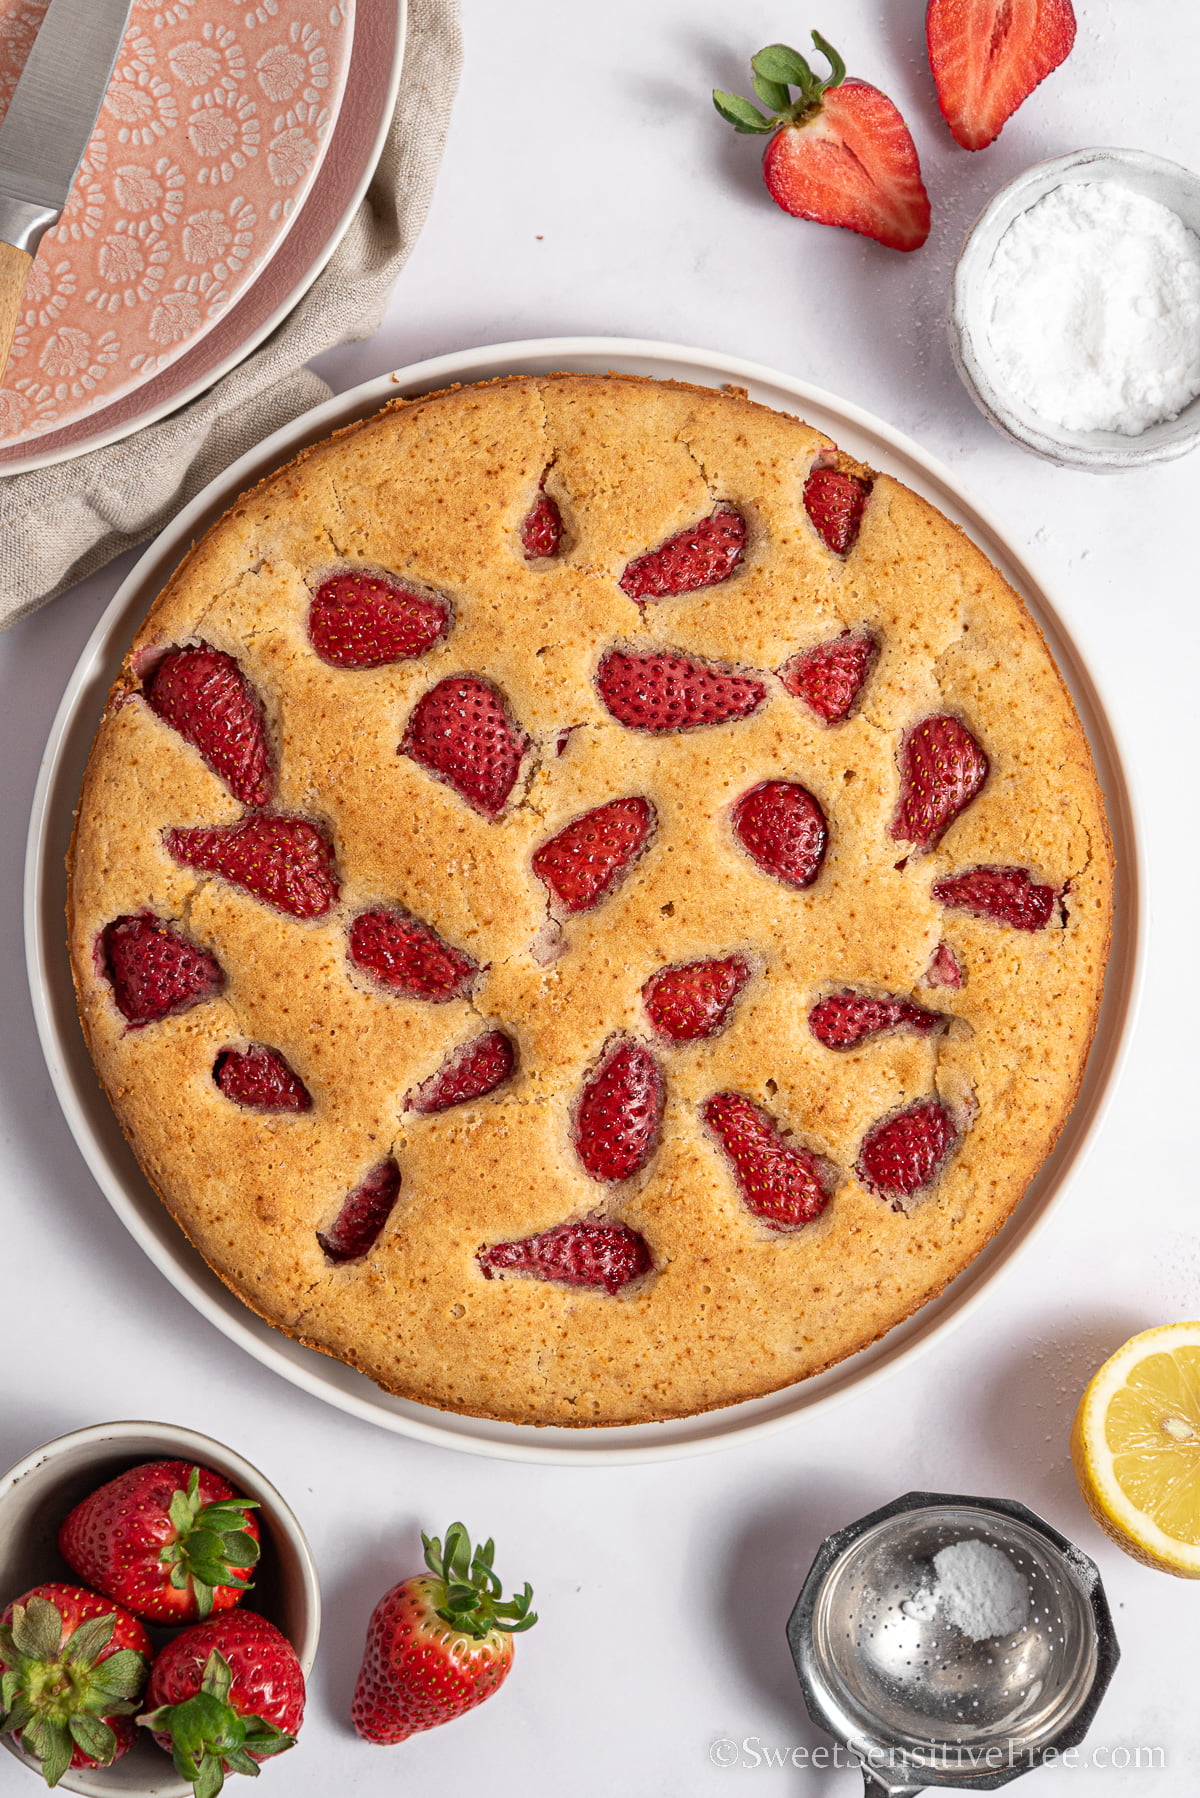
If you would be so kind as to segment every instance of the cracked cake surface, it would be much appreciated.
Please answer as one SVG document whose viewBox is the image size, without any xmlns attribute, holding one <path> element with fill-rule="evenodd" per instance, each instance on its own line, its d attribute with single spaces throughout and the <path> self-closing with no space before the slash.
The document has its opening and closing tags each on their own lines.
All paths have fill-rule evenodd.
<svg viewBox="0 0 1200 1798">
<path fill-rule="evenodd" d="M 944 1288 L 1002 1225 L 1054 1143 L 1078 1089 L 1098 1013 L 1110 930 L 1113 857 L 1084 732 L 1036 624 L 982 552 L 917 494 L 847 458 L 811 427 L 731 393 L 611 375 L 511 378 L 398 403 L 312 448 L 237 501 L 179 568 L 144 622 L 110 697 L 85 777 L 70 860 L 69 940 L 83 1026 L 100 1077 L 149 1180 L 203 1257 L 243 1301 L 290 1336 L 359 1368 L 386 1389 L 443 1408 L 525 1422 L 583 1425 L 641 1422 L 731 1404 L 803 1379 L 871 1342 Z"/>
</svg>

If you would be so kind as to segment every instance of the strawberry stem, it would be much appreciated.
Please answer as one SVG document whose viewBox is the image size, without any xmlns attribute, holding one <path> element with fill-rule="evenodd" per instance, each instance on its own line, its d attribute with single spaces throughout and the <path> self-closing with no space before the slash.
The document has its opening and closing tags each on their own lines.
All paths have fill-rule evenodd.
<svg viewBox="0 0 1200 1798">
<path fill-rule="evenodd" d="M 64 1619 L 56 1604 L 36 1594 L 26 1604 L 14 1604 L 11 1624 L 0 1629 L 0 1731 L 19 1735 L 23 1747 L 40 1761 L 46 1785 L 55 1786 L 68 1768 L 75 1745 L 100 1764 L 110 1764 L 117 1750 L 117 1738 L 103 1718 L 133 1714 L 146 1681 L 149 1663 L 142 1653 L 127 1648 L 100 1660 L 114 1633 L 116 1614 L 97 1615 L 80 1624 L 64 1643 Z"/>
<path fill-rule="evenodd" d="M 713 89 L 713 104 L 720 115 L 738 131 L 745 134 L 773 132 L 785 126 L 804 123 L 820 111 L 823 94 L 843 84 L 847 67 L 837 51 L 815 30 L 811 33 L 814 46 L 829 64 L 830 73 L 821 80 L 800 53 L 787 45 L 771 44 L 752 57 L 751 66 L 756 95 L 772 110 L 765 117 L 752 103 L 737 95 Z M 798 89 L 798 98 L 791 100 L 791 90 Z"/>
<path fill-rule="evenodd" d="M 447 1529 L 444 1547 L 438 1539 L 422 1535 L 426 1565 L 442 1586 L 441 1603 L 435 1607 L 438 1616 L 462 1633 L 482 1641 L 493 1629 L 515 1634 L 534 1626 L 538 1615 L 529 1611 L 533 1591 L 527 1581 L 522 1592 L 507 1601 L 501 1600 L 502 1584 L 493 1569 L 494 1545 L 492 1538 L 472 1551 L 470 1539 L 463 1523 L 455 1522 Z"/>
<path fill-rule="evenodd" d="M 251 1583 L 233 1570 L 253 1567 L 259 1556 L 259 1545 L 246 1528 L 248 1510 L 258 1508 L 257 1501 L 230 1499 L 204 1504 L 198 1495 L 199 1469 L 192 1467 L 186 1489 L 177 1489 L 171 1497 L 168 1514 L 177 1536 L 161 1551 L 159 1559 L 170 1568 L 170 1584 L 177 1589 L 186 1589 L 190 1583 L 199 1620 L 204 1620 L 212 1612 L 214 1589 L 219 1586 L 248 1591 Z"/>
<path fill-rule="evenodd" d="M 258 1774 L 257 1758 L 273 1756 L 293 1747 L 296 1738 L 258 1716 L 239 1712 L 231 1702 L 232 1667 L 218 1649 L 212 1649 L 205 1664 L 200 1689 L 190 1697 L 172 1705 L 165 1705 L 136 1718 L 139 1724 L 170 1739 L 173 1762 L 181 1777 L 191 1782 L 195 1798 L 216 1798 L 223 1788 L 226 1769 L 254 1776 Z"/>
</svg>

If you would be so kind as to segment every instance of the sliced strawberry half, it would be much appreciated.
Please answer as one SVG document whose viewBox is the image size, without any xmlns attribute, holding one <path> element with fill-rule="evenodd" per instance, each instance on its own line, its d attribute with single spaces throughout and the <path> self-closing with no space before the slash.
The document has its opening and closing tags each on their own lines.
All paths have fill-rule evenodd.
<svg viewBox="0 0 1200 1798">
<path fill-rule="evenodd" d="M 645 848 L 655 828 L 656 814 L 652 803 L 637 796 L 613 800 L 577 818 L 536 851 L 531 865 L 563 912 L 574 914 L 591 909 L 611 892 Z"/>
<path fill-rule="evenodd" d="M 804 502 L 810 521 L 826 546 L 837 555 L 845 557 L 857 541 L 871 486 L 869 481 L 835 468 L 817 466 L 810 473 L 804 486 Z"/>
<path fill-rule="evenodd" d="M 157 662 L 141 690 L 149 708 L 197 749 L 205 763 L 243 805 L 256 808 L 269 805 L 274 791 L 274 776 L 261 701 L 233 657 L 204 643 L 172 649 Z"/>
<path fill-rule="evenodd" d="M 767 695 L 764 681 L 736 674 L 718 666 L 673 652 L 624 653 L 613 649 L 601 659 L 595 683 L 602 702 L 613 717 L 628 728 L 658 734 L 682 731 L 747 717 L 758 709 Z"/>
<path fill-rule="evenodd" d="M 814 1006 L 809 1015 L 810 1031 L 825 1047 L 835 1050 L 847 1050 L 878 1034 L 903 1028 L 921 1035 L 928 1035 L 946 1025 L 946 1018 L 911 1001 L 893 995 L 882 999 L 849 990 L 829 996 Z"/>
<path fill-rule="evenodd" d="M 891 836 L 924 850 L 935 847 L 951 824 L 982 789 L 989 772 L 988 757 L 968 728 L 954 715 L 937 715 L 925 718 L 909 731 L 901 749 L 901 788 L 896 812 L 891 825 Z"/>
<path fill-rule="evenodd" d="M 516 1067 L 516 1051 L 513 1042 L 503 1031 L 496 1029 L 481 1034 L 455 1052 L 436 1073 L 408 1094 L 405 1101 L 407 1108 L 423 1114 L 433 1114 L 489 1094 L 511 1079 Z"/>
<path fill-rule="evenodd" d="M 543 487 L 521 526 L 521 540 L 525 559 L 529 561 L 546 559 L 558 555 L 561 546 L 563 529 L 560 510 L 553 498 L 546 494 Z"/>
<path fill-rule="evenodd" d="M 961 988 L 963 981 L 962 970 L 952 949 L 948 943 L 941 941 L 937 946 L 932 956 L 924 978 L 927 985 L 934 987 L 942 987 L 956 989 Z"/>
<path fill-rule="evenodd" d="M 356 916 L 348 932 L 348 953 L 351 964 L 391 991 L 415 999 L 438 1003 L 468 995 L 480 971 L 479 964 L 440 937 L 436 931 L 401 912 L 379 907 Z"/>
<path fill-rule="evenodd" d="M 882 91 L 858 79 L 847 79 L 845 65 L 838 53 L 814 30 L 812 43 L 830 65 L 830 74 L 823 81 L 816 76 L 803 56 L 786 45 L 772 44 L 752 58 L 756 94 L 771 110 L 768 117 L 740 96 L 714 90 L 716 111 L 741 133 L 771 133 L 763 158 L 763 176 L 771 197 L 788 214 L 857 231 L 897 250 L 912 251 L 925 242 L 930 228 L 930 208 L 913 140 L 898 110 Z"/>
<path fill-rule="evenodd" d="M 664 1083 L 659 1065 L 648 1047 L 629 1039 L 619 1040 L 605 1052 L 600 1063 L 583 1087 L 575 1119 L 573 1143 L 588 1177 L 598 1181 L 620 1181 L 631 1177 L 645 1165 L 657 1146 L 664 1102 Z"/>
<path fill-rule="evenodd" d="M 826 1207 L 836 1178 L 830 1163 L 811 1151 L 785 1137 L 771 1115 L 738 1092 L 721 1092 L 710 1097 L 701 1107 L 701 1116 L 729 1160 L 740 1197 L 750 1212 L 774 1230 L 793 1230 L 816 1219 Z"/>
<path fill-rule="evenodd" d="M 542 1280 L 578 1287 L 602 1288 L 611 1295 L 649 1271 L 654 1263 L 644 1237 L 617 1221 L 601 1218 L 587 1218 L 555 1226 L 526 1239 L 497 1242 L 479 1251 L 477 1259 L 484 1276 L 489 1279 L 498 1274 L 524 1274 Z"/>
<path fill-rule="evenodd" d="M 958 1131 L 947 1109 L 937 1100 L 925 1099 L 873 1125 L 862 1140 L 855 1171 L 861 1182 L 872 1192 L 891 1201 L 896 1209 L 904 1209 L 904 1202 L 933 1183 L 958 1141 Z"/>
<path fill-rule="evenodd" d="M 409 756 L 431 774 L 452 788 L 469 805 L 488 819 L 496 819 L 504 809 L 519 772 L 528 741 L 510 719 L 502 697 L 490 683 L 474 675 L 460 675 L 441 680 L 419 700 L 410 717 L 399 752 Z"/>
<path fill-rule="evenodd" d="M 373 1247 L 389 1218 L 399 1193 L 401 1178 L 397 1163 L 389 1157 L 378 1164 L 344 1200 L 336 1218 L 327 1230 L 317 1232 L 317 1240 L 328 1260 L 337 1263 L 360 1259 Z"/>
<path fill-rule="evenodd" d="M 647 1015 L 656 1033 L 672 1041 L 681 1042 L 711 1037 L 725 1026 L 735 1001 L 750 977 L 750 966 L 738 956 L 699 961 L 660 970 L 643 985 L 642 996 Z"/>
<path fill-rule="evenodd" d="M 711 515 L 677 533 L 656 548 L 631 560 L 618 582 L 622 590 L 635 601 L 655 601 L 719 584 L 729 579 L 742 561 L 746 539 L 745 521 L 735 508 L 720 506 Z"/>
<path fill-rule="evenodd" d="M 1042 930 L 1050 923 L 1061 895 L 1053 886 L 1035 883 L 1028 870 L 1019 867 L 985 866 L 939 880 L 932 886 L 933 897 L 945 906 L 1028 931 Z"/>
<path fill-rule="evenodd" d="M 957 143 L 970 150 L 983 149 L 995 139 L 1006 122 L 1042 80 L 1066 59 L 1075 42 L 1076 22 L 1071 0 L 929 0 L 926 18 L 927 48 L 940 108 Z"/>
<path fill-rule="evenodd" d="M 804 889 L 814 883 L 820 872 L 828 842 L 828 831 L 822 807 L 808 790 L 797 783 L 781 780 L 762 781 L 738 799 L 732 811 L 732 828 L 741 845 L 762 870 L 790 886 Z"/>
<path fill-rule="evenodd" d="M 179 863 L 215 874 L 276 909 L 302 920 L 324 916 L 338 901 L 340 890 L 335 873 L 332 847 L 323 833 L 306 819 L 259 814 L 230 826 L 170 829 L 164 833 L 164 843 L 171 856 Z"/>
<path fill-rule="evenodd" d="M 97 940 L 97 963 L 111 985 L 115 1004 L 131 1027 L 140 1027 L 186 1010 L 220 992 L 226 977 L 214 956 L 162 919 L 146 912 L 119 916 L 103 928 Z"/>
<path fill-rule="evenodd" d="M 279 1052 L 265 1045 L 255 1044 L 245 1051 L 222 1050 L 215 1059 L 212 1070 L 214 1082 L 226 1097 L 247 1109 L 304 1113 L 312 1108 L 312 1098 L 303 1082 Z"/>
<path fill-rule="evenodd" d="M 370 669 L 421 655 L 448 632 L 450 612 L 446 601 L 419 591 L 395 579 L 363 570 L 347 570 L 327 578 L 317 587 L 309 610 L 308 635 L 316 654 L 327 663 L 348 669 Z"/>
<path fill-rule="evenodd" d="M 790 695 L 802 701 L 827 725 L 842 723 L 851 713 L 878 653 L 878 645 L 874 637 L 866 633 L 854 635 L 847 632 L 838 638 L 816 645 L 794 656 L 778 670 L 780 681 Z"/>
</svg>

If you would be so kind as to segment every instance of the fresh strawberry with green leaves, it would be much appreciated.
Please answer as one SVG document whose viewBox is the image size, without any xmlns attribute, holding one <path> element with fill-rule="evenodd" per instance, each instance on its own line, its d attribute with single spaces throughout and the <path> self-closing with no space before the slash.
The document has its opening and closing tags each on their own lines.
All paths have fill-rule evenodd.
<svg viewBox="0 0 1200 1798">
<path fill-rule="evenodd" d="M 110 1765 L 127 1753 L 137 1736 L 133 1718 L 145 1687 L 153 1647 L 142 1624 L 114 1601 L 68 1583 L 50 1582 L 35 1587 L 7 1605 L 0 1619 L 0 1731 L 15 1735 L 24 1751 L 38 1760 L 47 1785 L 55 1787 L 68 1770 Z"/>
<path fill-rule="evenodd" d="M 478 963 L 444 940 L 434 929 L 402 913 L 386 908 L 378 908 L 359 914 L 352 922 L 348 935 L 348 956 L 352 964 L 386 989 L 406 997 L 437 1003 L 468 996 L 480 971 Z"/>
<path fill-rule="evenodd" d="M 252 1514 L 258 1502 L 241 1498 L 231 1484 L 215 1471 L 178 1459 L 143 1463 L 120 1474 L 87 1496 L 70 1511 L 57 1532 L 60 1553 L 82 1580 L 140 1617 L 159 1623 L 187 1623 L 237 1605 L 251 1583 L 245 1576 L 259 1558 L 259 1528 Z"/>
<path fill-rule="evenodd" d="M 608 897 L 646 847 L 656 827 L 656 812 L 650 800 L 634 795 L 605 803 L 573 820 L 535 852 L 532 862 L 534 873 L 545 884 L 558 908 L 567 915 L 587 911 Z"/>
<path fill-rule="evenodd" d="M 364 1655 L 350 1711 L 355 1729 L 368 1742 L 390 1745 L 459 1717 L 491 1696 L 508 1676 L 513 1660 L 513 1636 L 532 1627 L 538 1616 L 529 1609 L 533 1593 L 528 1583 L 513 1599 L 503 1600 L 501 1584 L 493 1569 L 494 1546 L 491 1540 L 473 1548 L 464 1525 L 454 1522 L 446 1532 L 445 1543 L 422 1535 L 428 1573 L 407 1578 L 388 1590 L 376 1606 L 369 1621 Z"/>
<path fill-rule="evenodd" d="M 545 492 L 543 483 L 529 512 L 523 521 L 520 534 L 523 553 L 527 561 L 538 561 L 556 556 L 561 548 L 563 529 L 560 510 L 554 499 Z"/>
<path fill-rule="evenodd" d="M 751 859 L 765 872 L 789 886 L 800 889 L 811 886 L 819 876 L 828 843 L 828 830 L 823 811 L 815 797 L 798 783 L 781 780 L 763 781 L 742 795 L 733 807 L 731 817 L 734 834 Z"/>
<path fill-rule="evenodd" d="M 332 847 L 321 830 L 303 818 L 259 814 L 227 826 L 168 829 L 163 836 L 167 852 L 180 864 L 217 875 L 264 903 L 288 915 L 305 920 L 323 916 L 337 903 L 340 890 L 336 876 Z"/>
<path fill-rule="evenodd" d="M 222 1093 L 233 1102 L 247 1109 L 275 1112 L 303 1113 L 312 1109 L 312 1098 L 303 1082 L 279 1052 L 265 1045 L 254 1044 L 245 1050 L 226 1049 L 218 1053 L 213 1065 L 213 1080 Z"/>
<path fill-rule="evenodd" d="M 750 977 L 750 966 L 740 957 L 732 956 L 710 959 L 661 969 L 642 986 L 642 1000 L 652 1027 L 658 1035 L 676 1043 L 708 1038 L 720 1031 L 727 1022 L 734 1003 Z"/>
<path fill-rule="evenodd" d="M 949 713 L 925 717 L 905 735 L 900 757 L 901 786 L 897 807 L 891 826 L 891 836 L 923 850 L 934 849 L 952 823 L 980 792 L 989 774 L 989 759 L 980 744 L 959 718 Z"/>
<path fill-rule="evenodd" d="M 473 809 L 489 820 L 500 817 L 516 782 L 528 741 L 510 718 L 503 699 L 496 688 L 478 676 L 462 675 L 445 678 L 424 694 L 412 711 L 399 751 L 449 787 Z"/>
<path fill-rule="evenodd" d="M 262 1615 L 245 1610 L 227 1611 L 184 1630 L 161 1650 L 152 1667 L 145 1700 L 146 1710 L 137 1720 L 172 1757 L 177 1773 L 191 1783 L 195 1798 L 216 1798 L 228 1773 L 258 1775 L 259 1762 L 292 1748 L 302 1723 L 305 1705 L 305 1681 L 299 1660 L 288 1638 Z"/>
<path fill-rule="evenodd" d="M 255 809 L 270 804 L 275 783 L 262 703 L 232 656 L 205 643 L 170 649 L 154 666 L 143 684 L 143 697 L 152 711 L 196 748 L 205 762 L 242 804 Z"/>
<path fill-rule="evenodd" d="M 701 1107 L 701 1117 L 727 1157 L 742 1201 L 753 1215 L 770 1228 L 778 1231 L 793 1230 L 813 1221 L 826 1207 L 835 1181 L 834 1169 L 824 1158 L 788 1138 L 765 1110 L 737 1092 L 721 1092 L 710 1097 Z"/>
<path fill-rule="evenodd" d="M 405 1102 L 407 1108 L 422 1114 L 434 1114 L 489 1094 L 511 1079 L 516 1067 L 516 1052 L 513 1042 L 502 1030 L 494 1029 L 476 1037 L 456 1051 L 431 1077 L 407 1095 Z"/>
<path fill-rule="evenodd" d="M 575 1116 L 574 1145 L 585 1171 L 592 1180 L 607 1182 L 629 1179 L 646 1164 L 658 1144 L 665 1094 L 662 1074 L 655 1056 L 644 1044 L 622 1037 L 606 1049 L 597 1067 L 584 1084 Z"/>
<path fill-rule="evenodd" d="M 656 601 L 724 583 L 735 573 L 743 558 L 747 533 L 744 519 L 736 509 L 725 505 L 717 507 L 713 513 L 631 560 L 620 577 L 619 586 L 635 602 Z"/>
<path fill-rule="evenodd" d="M 1050 923 L 1062 894 L 1053 886 L 1036 882 L 1025 868 L 1005 866 L 983 866 L 937 880 L 932 889 L 933 897 L 945 906 L 1021 930 L 1034 931 L 1043 929 Z"/>
<path fill-rule="evenodd" d="M 1006 122 L 1032 92 L 1069 55 L 1076 37 L 1076 20 L 1071 0 L 929 0 L 926 17 L 927 50 L 940 108 L 956 141 L 966 149 L 978 150 L 993 142 Z"/>
<path fill-rule="evenodd" d="M 802 701 L 827 725 L 842 724 L 851 713 L 878 653 L 878 646 L 874 637 L 866 633 L 854 634 L 848 632 L 835 639 L 815 645 L 789 659 L 778 671 L 780 681 L 789 695 Z"/>
<path fill-rule="evenodd" d="M 803 496 L 806 510 L 815 530 L 829 549 L 837 555 L 846 557 L 857 541 L 872 482 L 835 467 L 816 466 L 812 469 L 805 483 Z"/>
<path fill-rule="evenodd" d="M 766 116 L 741 96 L 715 90 L 712 97 L 718 113 L 741 134 L 771 134 L 763 156 L 763 177 L 771 197 L 785 212 L 819 223 L 843 227 L 868 236 L 893 249 L 910 252 L 924 244 L 930 229 L 930 208 L 913 140 L 898 109 L 878 88 L 847 76 L 844 61 L 819 33 L 812 32 L 814 46 L 831 67 L 827 78 L 818 79 L 803 55 L 783 44 L 770 45 L 752 58 L 753 84 L 757 96 L 770 111 Z"/>
<path fill-rule="evenodd" d="M 314 594 L 308 620 L 309 638 L 318 657 L 331 665 L 355 670 L 372 669 L 419 656 L 432 647 L 449 629 L 449 608 L 445 602 L 394 579 L 364 570 L 347 570 L 321 581 Z"/>
<path fill-rule="evenodd" d="M 402 1184 L 398 1164 L 390 1157 L 376 1165 L 344 1199 L 336 1216 L 326 1230 L 317 1231 L 317 1241 L 328 1260 L 335 1265 L 361 1259 L 376 1243 L 394 1208 Z"/>
<path fill-rule="evenodd" d="M 671 651 L 631 653 L 612 649 L 601 659 L 594 684 L 606 709 L 621 725 L 653 734 L 673 733 L 745 718 L 758 710 L 767 695 L 764 681 Z"/>
<path fill-rule="evenodd" d="M 96 942 L 96 963 L 110 984 L 116 1006 L 131 1028 L 139 1028 L 185 1011 L 222 991 L 226 977 L 214 956 L 170 924 L 148 912 L 121 915 L 103 928 Z"/>
<path fill-rule="evenodd" d="M 857 1177 L 868 1190 L 890 1201 L 895 1210 L 904 1210 L 908 1200 L 933 1183 L 958 1142 L 958 1131 L 948 1110 L 939 1100 L 923 1099 L 873 1125 L 862 1140 L 855 1170 Z"/>
<path fill-rule="evenodd" d="M 508 1274 L 524 1275 L 553 1283 L 586 1288 L 603 1288 L 610 1296 L 648 1271 L 654 1263 L 643 1236 L 616 1220 L 604 1217 L 590 1217 L 557 1225 L 527 1238 L 496 1242 L 480 1250 L 476 1258 L 485 1278 Z"/>
<path fill-rule="evenodd" d="M 851 1049 L 879 1034 L 905 1029 L 923 1037 L 945 1027 L 947 1020 L 937 1013 L 895 995 L 880 998 L 849 990 L 830 995 L 816 1004 L 809 1013 L 809 1025 L 813 1036 L 827 1048 L 840 1051 Z"/>
</svg>

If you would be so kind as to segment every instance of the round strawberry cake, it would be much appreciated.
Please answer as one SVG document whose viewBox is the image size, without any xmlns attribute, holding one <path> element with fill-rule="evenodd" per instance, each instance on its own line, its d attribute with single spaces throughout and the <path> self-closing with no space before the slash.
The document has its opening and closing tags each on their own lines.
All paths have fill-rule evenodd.
<svg viewBox="0 0 1200 1798">
<path fill-rule="evenodd" d="M 396 1392 L 434 1406 L 530 1423 L 615 1426 L 726 1406 L 802 1379 L 865 1346 L 944 1288 L 1004 1222 L 1054 1143 L 1078 1089 L 1098 1013 L 1110 927 L 1113 861 L 1090 751 L 1063 683 L 1022 602 L 970 540 L 912 491 L 848 458 L 806 424 L 731 393 L 611 375 L 509 379 L 402 402 L 312 448 L 238 501 L 186 560 L 152 608 L 113 688 L 86 774 L 70 861 L 70 940 L 83 1025 L 100 1076 L 149 1180 L 214 1271 L 264 1319 Z"/>
</svg>

